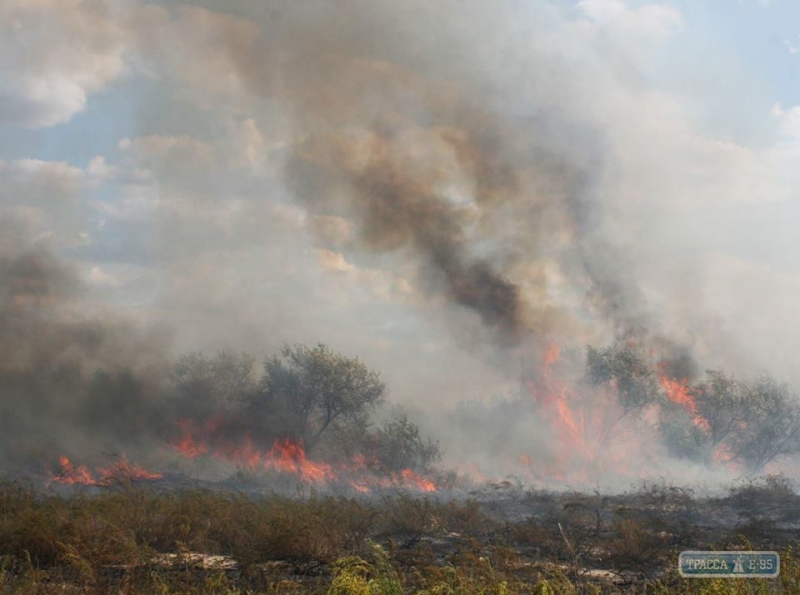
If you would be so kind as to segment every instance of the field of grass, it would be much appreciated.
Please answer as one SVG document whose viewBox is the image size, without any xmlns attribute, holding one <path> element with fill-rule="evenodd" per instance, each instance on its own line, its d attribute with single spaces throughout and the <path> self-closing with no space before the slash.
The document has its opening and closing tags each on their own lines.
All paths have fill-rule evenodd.
<svg viewBox="0 0 800 595">
<path fill-rule="evenodd" d="M 668 593 L 691 594 L 800 593 L 800 559 L 794 552 L 799 537 L 792 524 L 800 517 L 800 500 L 784 482 L 772 480 L 737 486 L 723 498 L 696 498 L 691 492 L 661 484 L 644 485 L 622 496 L 531 492 L 510 485 L 492 486 L 468 496 L 388 494 L 357 498 L 315 494 L 291 498 L 275 495 L 254 496 L 218 491 L 158 491 L 126 483 L 85 493 L 58 494 L 7 482 L 0 485 L 0 593 L 83 593 L 290 594 L 369 595 L 414 593 L 436 595 L 529 593 L 533 594 Z M 677 576 L 677 554 L 684 549 L 778 549 L 782 556 L 781 579 L 689 580 Z"/>
</svg>

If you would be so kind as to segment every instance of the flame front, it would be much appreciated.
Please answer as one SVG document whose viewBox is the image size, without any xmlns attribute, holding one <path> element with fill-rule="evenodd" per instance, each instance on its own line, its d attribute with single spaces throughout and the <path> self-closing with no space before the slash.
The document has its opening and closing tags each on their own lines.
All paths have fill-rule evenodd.
<svg viewBox="0 0 800 595">
<path fill-rule="evenodd" d="M 56 474 L 54 474 L 50 477 L 55 481 L 66 484 L 87 485 L 99 485 L 97 480 L 93 476 L 91 472 L 84 466 L 74 467 L 68 457 L 62 455 L 59 458 L 60 471 Z"/>
<path fill-rule="evenodd" d="M 74 466 L 68 457 L 62 455 L 58 458 L 60 468 L 58 472 L 51 474 L 51 480 L 64 484 L 94 486 L 107 486 L 120 479 L 131 480 L 154 480 L 162 478 L 163 474 L 149 472 L 137 464 L 130 464 L 124 454 L 111 465 L 105 468 L 101 467 L 95 469 L 94 474 L 85 466 Z"/>
<path fill-rule="evenodd" d="M 268 452 L 265 467 L 271 467 L 289 473 L 294 473 L 304 481 L 313 482 L 318 482 L 333 479 L 335 474 L 329 464 L 315 462 L 308 460 L 302 445 L 294 443 L 287 439 L 275 441 L 272 447 Z"/>
<path fill-rule="evenodd" d="M 619 475 L 626 473 L 626 454 L 633 447 L 646 458 L 649 452 L 640 429 L 649 423 L 647 412 L 639 419 L 632 419 L 620 406 L 615 383 L 600 387 L 573 389 L 557 375 L 557 366 L 561 357 L 560 347 L 551 343 L 544 352 L 537 374 L 525 384 L 546 424 L 543 431 L 547 433 L 550 447 L 545 456 L 533 457 L 526 452 L 519 456 L 518 463 L 536 476 L 555 480 L 584 482 L 602 473 L 610 472 Z"/>
<path fill-rule="evenodd" d="M 400 472 L 400 477 L 402 480 L 401 484 L 412 486 L 421 491 L 428 492 L 433 492 L 437 489 L 434 483 L 428 479 L 422 477 L 416 473 L 409 469 L 405 469 Z"/>
<path fill-rule="evenodd" d="M 572 452 L 577 453 L 588 459 L 594 458 L 590 448 L 586 442 L 585 421 L 583 413 L 573 409 L 574 395 L 570 388 L 556 377 L 553 369 L 560 357 L 560 349 L 556 344 L 550 344 L 544 354 L 539 383 L 530 383 L 529 388 L 531 393 L 542 407 L 545 414 L 557 430 L 557 436 L 560 442 L 559 449 L 562 453 Z"/>
<path fill-rule="evenodd" d="M 276 472 L 296 477 L 300 481 L 313 484 L 332 483 L 346 484 L 360 493 L 382 488 L 404 487 L 426 492 L 436 491 L 436 486 L 433 482 L 410 469 L 404 469 L 397 473 L 389 473 L 382 476 L 373 472 L 364 455 L 355 455 L 349 460 L 337 465 L 326 462 L 309 459 L 302 443 L 286 438 L 275 440 L 268 449 L 259 448 L 250 435 L 244 434 L 239 441 L 232 441 L 221 437 L 218 431 L 221 425 L 221 419 L 216 417 L 203 423 L 198 424 L 186 419 L 177 425 L 183 434 L 170 444 L 173 450 L 186 458 L 194 459 L 204 455 L 253 472 L 261 471 Z"/>
</svg>

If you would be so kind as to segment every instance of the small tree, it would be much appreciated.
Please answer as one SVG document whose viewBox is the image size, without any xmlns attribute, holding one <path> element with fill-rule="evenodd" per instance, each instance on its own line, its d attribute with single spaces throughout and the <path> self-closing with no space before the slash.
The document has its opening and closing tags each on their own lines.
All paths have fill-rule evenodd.
<svg viewBox="0 0 800 595">
<path fill-rule="evenodd" d="M 236 409 L 247 403 L 259 386 L 254 372 L 254 359 L 246 354 L 235 355 L 225 352 L 221 352 L 210 358 L 200 353 L 193 353 L 181 358 L 173 368 L 173 380 L 177 393 L 176 407 L 186 416 L 203 419 L 218 413 L 222 410 Z"/>
<path fill-rule="evenodd" d="M 729 439 L 742 429 L 747 421 L 752 404 L 748 397 L 748 387 L 742 382 L 726 374 L 721 370 L 707 370 L 705 379 L 690 387 L 690 395 L 694 398 L 698 413 L 708 424 L 707 440 L 712 448 Z"/>
<path fill-rule="evenodd" d="M 588 378 L 591 384 L 597 386 L 605 384 L 611 386 L 616 392 L 620 404 L 626 413 L 643 408 L 652 403 L 656 402 L 660 397 L 660 391 L 658 381 L 654 372 L 642 355 L 628 347 L 612 346 L 601 349 L 597 349 L 589 346 L 587 356 Z"/>
<path fill-rule="evenodd" d="M 428 469 L 430 465 L 441 458 L 441 452 L 438 443 L 430 440 L 425 440 L 421 437 L 419 427 L 407 419 L 407 415 L 401 414 L 395 418 L 385 422 L 375 434 L 375 459 L 381 471 L 395 473 L 407 469 L 422 471 Z"/>
<path fill-rule="evenodd" d="M 748 404 L 745 422 L 741 432 L 733 437 L 733 443 L 738 458 L 744 462 L 752 473 L 757 473 L 768 463 L 784 455 L 796 453 L 800 450 L 800 404 L 796 395 L 791 392 L 787 384 L 779 383 L 769 375 L 763 375 L 748 391 L 746 396 Z"/>
<path fill-rule="evenodd" d="M 677 404 L 667 402 L 662 405 L 659 422 L 659 431 L 666 446 L 673 455 L 694 460 L 702 460 L 709 454 L 708 443 L 708 438 L 704 430 L 694 423 L 693 415 L 682 406 Z"/>
<path fill-rule="evenodd" d="M 281 423 L 284 435 L 302 441 L 307 451 L 311 451 L 327 431 L 338 426 L 367 428 L 371 411 L 385 399 L 386 388 L 378 373 L 371 371 L 357 358 L 350 358 L 333 352 L 323 344 L 311 348 L 303 345 L 285 346 L 280 355 L 265 361 L 261 388 L 253 400 L 251 410 L 255 419 L 272 426 L 276 417 Z"/>
</svg>

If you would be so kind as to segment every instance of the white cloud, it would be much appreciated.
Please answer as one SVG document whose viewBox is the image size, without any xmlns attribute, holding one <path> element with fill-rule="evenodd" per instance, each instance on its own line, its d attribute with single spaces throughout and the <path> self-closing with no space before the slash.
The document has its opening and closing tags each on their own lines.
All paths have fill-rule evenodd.
<svg viewBox="0 0 800 595">
<path fill-rule="evenodd" d="M 0 189 L 4 204 L 26 204 L 30 206 L 44 206 L 56 204 L 75 198 L 84 179 L 85 173 L 78 168 L 73 167 L 63 162 L 45 161 L 33 159 L 23 159 L 8 163 L 0 162 L 0 178 L 2 182 Z"/>
<path fill-rule="evenodd" d="M 621 0 L 580 0 L 577 5 L 578 9 L 587 20 L 596 25 L 616 31 L 616 35 L 623 35 L 635 38 L 663 40 L 684 26 L 684 20 L 679 10 L 666 4 L 656 3 L 646 4 L 637 8 L 629 8 L 627 4 Z"/>
<path fill-rule="evenodd" d="M 779 121 L 780 127 L 780 132 L 787 140 L 794 141 L 800 141 L 800 106 L 796 106 L 785 110 L 780 104 L 775 104 L 772 109 L 771 114 Z"/>
<path fill-rule="evenodd" d="M 101 286 L 118 287 L 122 284 L 119 278 L 104 271 L 98 266 L 92 266 L 88 273 L 87 277 L 90 283 Z"/>
<path fill-rule="evenodd" d="M 82 193 L 92 181 L 88 172 L 61 162 L 24 159 L 7 163 L 0 161 L 0 220 L 8 218 L 24 228 L 25 233 L 33 243 L 45 241 L 57 246 L 70 247 L 82 245 L 85 241 L 81 235 L 84 230 L 85 221 L 81 213 L 82 205 Z"/>
<path fill-rule="evenodd" d="M 353 271 L 357 268 L 352 264 L 347 261 L 343 254 L 324 249 L 317 250 L 318 261 L 322 269 L 328 272 L 339 273 L 348 273 Z"/>
<path fill-rule="evenodd" d="M 6 0 L 0 4 L 0 123 L 30 127 L 45 127 L 65 122 L 85 108 L 89 94 L 102 88 L 123 71 L 123 51 L 122 34 L 103 4 L 78 0 Z"/>
<path fill-rule="evenodd" d="M 91 159 L 87 167 L 87 173 L 93 183 L 100 184 L 111 180 L 116 176 L 117 168 L 113 166 L 109 165 L 105 157 L 99 154 Z"/>
</svg>

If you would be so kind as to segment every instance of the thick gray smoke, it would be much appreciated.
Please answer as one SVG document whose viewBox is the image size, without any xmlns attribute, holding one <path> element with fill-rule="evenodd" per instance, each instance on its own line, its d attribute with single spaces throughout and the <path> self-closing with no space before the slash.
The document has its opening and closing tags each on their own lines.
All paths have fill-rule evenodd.
<svg viewBox="0 0 800 595">
<path fill-rule="evenodd" d="M 359 238 L 362 245 L 377 252 L 387 252 L 410 248 L 415 256 L 421 259 L 431 289 L 442 290 L 449 300 L 476 312 L 484 324 L 499 335 L 500 341 L 517 342 L 526 328 L 526 306 L 517 286 L 503 276 L 499 266 L 485 257 L 469 255 L 471 246 L 467 231 L 471 215 L 467 208 L 453 204 L 448 198 L 437 193 L 434 181 L 418 177 L 391 159 L 390 150 L 366 157 L 369 161 L 361 171 L 346 171 L 343 163 L 320 164 L 298 156 L 291 160 L 288 172 L 290 184 L 308 207 L 320 215 L 346 214 L 359 223 Z M 335 185 L 340 185 L 344 204 L 338 205 L 329 194 Z M 329 155 L 333 147 L 314 147 L 316 155 Z M 480 195 L 477 202 L 482 203 L 487 199 Z M 486 184 L 485 180 L 478 179 L 476 185 Z M 387 141 L 378 137 L 375 141 L 382 144 Z"/>
<path fill-rule="evenodd" d="M 42 247 L 30 247 L 14 228 L 9 226 L 0 260 L 0 423 L 0 448 L 4 467 L 39 469 L 43 461 L 53 463 L 55 454 L 99 456 L 104 448 L 112 451 L 125 446 L 143 450 L 162 429 L 156 413 L 161 406 L 156 401 L 167 371 L 168 337 L 156 331 L 141 329 L 91 301 L 75 270 Z"/>
<path fill-rule="evenodd" d="M 545 52 L 514 56 L 492 74 L 480 53 L 503 34 L 510 5 L 488 11 L 471 2 L 433 7 L 415 2 L 406 4 L 341 2 L 330 21 L 326 8 L 276 9 L 281 16 L 247 47 L 232 36 L 224 46 L 244 86 L 286 112 L 296 142 L 287 160 L 286 184 L 314 218 L 341 218 L 355 225 L 359 249 L 409 260 L 417 267 L 417 285 L 422 291 L 474 312 L 494 339 L 507 346 L 526 341 L 543 345 L 552 340 L 579 340 L 602 329 L 621 335 L 646 332 L 648 311 L 623 249 L 608 235 L 599 183 L 604 171 L 603 134 L 595 124 L 578 120 L 569 106 L 558 104 L 565 83 L 553 71 L 565 57 Z M 564 278 L 575 301 L 570 307 L 551 298 L 554 278 Z M 459 30 L 484 18 L 487 28 L 476 38 Z M 577 328 L 587 315 L 592 316 L 595 329 Z M 448 13 L 444 29 L 434 25 Z M 540 17 L 555 18 L 543 8 Z"/>
<path fill-rule="evenodd" d="M 255 15 L 256 31 L 226 21 L 214 33 L 214 59 L 233 66 L 245 107 L 257 112 L 264 107 L 244 100 L 251 95 L 286 118 L 290 135 L 282 180 L 313 221 L 343 221 L 356 232 L 343 248 L 350 258 L 379 259 L 383 266 L 409 266 L 412 286 L 422 300 L 453 304 L 456 329 L 465 323 L 463 312 L 471 313 L 488 338 L 501 347 L 533 346 L 536 358 L 550 341 L 581 342 L 587 332 L 585 318 L 622 334 L 643 328 L 635 281 L 613 254 L 618 250 L 604 234 L 604 214 L 594 188 L 602 166 L 602 135 L 591 124 L 574 121 L 571 111 L 557 104 L 564 82 L 548 72 L 563 58 L 534 52 L 493 72 L 480 53 L 504 33 L 511 5 L 490 10 L 475 3 L 429 4 L 345 1 L 333 7 L 323 2 L 306 3 L 301 9 L 279 5 Z M 41 370 L 72 375 L 61 390 L 36 389 L 44 401 L 22 416 L 43 427 L 60 416 L 102 435 L 149 436 L 154 426 L 146 395 L 165 375 L 156 362 L 167 363 L 166 345 L 109 317 L 87 315 L 91 298 L 70 269 L 45 251 L 18 250 L 3 261 L 3 365 L 23 384 Z M 165 65 L 167 48 L 151 42 L 138 49 L 156 70 Z M 95 370 L 133 373 L 129 383 L 94 379 Z M 529 78 L 530 89 L 516 99 L 509 79 Z M 183 8 L 186 21 L 199 28 L 209 15 Z M 563 278 L 567 305 L 552 295 L 553 278 Z M 181 253 L 167 224 L 163 253 Z M 148 12 L 135 9 L 126 24 L 135 30 Z M 488 28 L 477 41 L 468 28 L 484 18 Z M 164 173 L 167 192 L 181 171 L 177 164 Z M 203 182 L 191 178 L 186 188 L 201 193 Z M 327 247 L 326 227 L 317 227 L 320 246 Z M 250 18 L 253 6 L 240 5 Z M 198 160 L 204 153 L 189 146 Z M 520 374 L 513 364 L 505 371 Z M 190 73 L 199 64 L 184 65 Z M 513 73 L 523 67 L 534 71 Z"/>
<path fill-rule="evenodd" d="M 358 248 L 377 254 L 390 253 L 417 266 L 417 285 L 427 296 L 438 295 L 476 314 L 495 339 L 508 346 L 536 336 L 540 341 L 568 322 L 573 314 L 546 298 L 549 274 L 566 274 L 590 296 L 584 307 L 598 306 L 620 321 L 631 316 L 630 296 L 638 293 L 630 278 L 620 278 L 624 266 L 606 266 L 605 245 L 591 236 L 602 226 L 603 212 L 590 192 L 602 164 L 598 156 L 601 135 L 590 125 L 571 121 L 568 113 L 554 104 L 563 81 L 533 71 L 534 99 L 518 114 L 508 113 L 515 90 L 502 84 L 507 72 L 523 65 L 547 71 L 559 57 L 525 56 L 520 64 L 504 65 L 496 80 L 481 68 L 483 44 L 502 32 L 506 7 L 491 12 L 471 3 L 432 7 L 422 4 L 341 2 L 334 9 L 322 3 L 305 5 L 303 9 L 275 8 L 259 33 L 246 42 L 235 27 L 218 31 L 216 49 L 235 66 L 240 85 L 288 116 L 293 141 L 287 160 L 285 183 L 315 219 L 344 219 L 356 227 Z M 483 16 L 491 27 L 478 41 L 458 30 Z M 435 26 L 450 9 L 452 20 L 442 29 Z M 533 99 L 528 92 L 519 102 Z"/>
<path fill-rule="evenodd" d="M 712 356 L 708 365 L 742 361 L 731 331 L 707 316 L 704 293 L 694 281 L 712 278 L 710 264 L 695 257 L 714 242 L 703 234 L 720 203 L 686 209 L 697 215 L 683 228 L 682 201 L 725 190 L 702 180 L 693 185 L 696 163 L 719 148 L 697 140 L 676 106 L 648 86 L 633 49 L 615 45 L 592 8 L 596 3 L 360 0 L 287 2 L 232 0 L 221 7 L 208 2 L 151 4 L 128 0 L 64 8 L 62 39 L 80 39 L 69 27 L 103 32 L 96 44 L 77 44 L 66 63 L 77 64 L 71 99 L 57 110 L 41 99 L 24 119 L 28 126 L 67 121 L 86 104 L 84 95 L 118 77 L 129 76 L 132 122 L 114 151 L 83 169 L 32 162 L 0 166 L 8 184 L 0 225 L 28 231 L 0 235 L 0 367 L 5 446 L 47 439 L 79 450 L 81 442 L 141 444 L 168 437 L 175 420 L 213 406 L 187 400 L 179 412 L 161 402 L 173 354 L 166 336 L 148 329 L 173 327 L 183 350 L 245 349 L 260 357 L 285 341 L 323 342 L 368 359 L 407 400 L 439 411 L 490 386 L 549 385 L 543 361 L 552 343 L 562 346 L 562 381 L 582 388 L 586 345 L 636 344 L 673 377 L 692 380 L 702 374 L 695 360 Z M 464 423 L 497 427 L 466 448 L 461 428 L 427 420 L 457 452 L 487 452 L 487 466 L 509 452 L 545 453 L 547 421 L 524 423 L 527 394 L 495 411 L 462 408 Z M 641 11 L 620 2 L 610 21 L 636 37 L 639 24 L 657 43 L 682 23 L 673 10 Z M 13 71 L 18 80 L 51 63 L 36 56 Z M 17 3 L 14 19 L 44 18 Z M 86 286 L 87 271 L 72 265 L 85 258 L 96 283 Z M 125 322 L 123 303 L 147 322 Z M 99 269 L 117 263 L 120 280 Z M 44 55 L 49 40 L 33 39 Z M 19 91 L 14 101 L 37 103 Z"/>
</svg>

